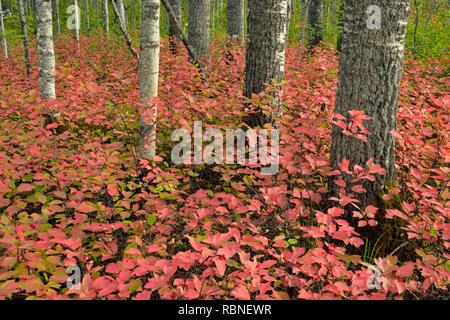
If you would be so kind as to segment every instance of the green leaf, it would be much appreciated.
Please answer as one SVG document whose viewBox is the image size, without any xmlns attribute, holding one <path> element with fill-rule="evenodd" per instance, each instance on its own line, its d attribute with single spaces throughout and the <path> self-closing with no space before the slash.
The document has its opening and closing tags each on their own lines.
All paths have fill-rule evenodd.
<svg viewBox="0 0 450 320">
<path fill-rule="evenodd" d="M 51 224 L 46 223 L 46 224 L 41 225 L 39 229 L 40 232 L 44 232 L 49 229 L 53 227 Z"/>
<path fill-rule="evenodd" d="M 157 217 L 153 215 L 151 215 L 149 216 L 147 221 L 150 226 L 153 226 L 155 223 L 157 219 Z"/>
<path fill-rule="evenodd" d="M 129 287 L 130 292 L 132 293 L 136 291 L 140 286 L 141 288 L 142 283 L 140 279 L 135 282 L 137 283 L 135 283 Z"/>
<path fill-rule="evenodd" d="M 435 229 L 432 227 L 429 232 L 432 237 L 437 237 L 437 233 Z"/>
</svg>

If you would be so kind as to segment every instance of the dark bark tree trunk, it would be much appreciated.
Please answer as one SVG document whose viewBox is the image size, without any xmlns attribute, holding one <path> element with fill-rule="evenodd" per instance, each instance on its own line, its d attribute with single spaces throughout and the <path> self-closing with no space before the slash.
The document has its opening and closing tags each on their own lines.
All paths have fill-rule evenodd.
<svg viewBox="0 0 450 320">
<path fill-rule="evenodd" d="M 244 33 L 244 0 L 227 0 L 227 34 L 230 40 L 237 40 L 239 41 L 243 39 Z"/>
<path fill-rule="evenodd" d="M 209 56 L 210 50 L 210 0 L 188 0 L 189 7 L 188 26 L 188 36 L 189 42 L 192 46 L 196 54 L 199 59 L 204 65 L 208 65 Z"/>
<path fill-rule="evenodd" d="M 347 0 L 338 81 L 338 87 L 334 113 L 347 117 L 350 110 L 362 110 L 373 119 L 365 121 L 365 126 L 370 132 L 366 142 L 344 134 L 342 129 L 334 125 L 332 131 L 331 161 L 334 168 L 338 169 L 338 163 L 345 159 L 350 161 L 350 171 L 356 164 L 365 169 L 367 160 L 371 159 L 387 171 L 382 175 L 375 175 L 376 180 L 372 182 L 365 180 L 364 188 L 369 192 L 355 196 L 361 202 L 357 205 L 364 207 L 372 202 L 373 198 L 385 184 L 396 179 L 394 150 L 395 146 L 395 139 L 389 132 L 396 129 L 397 123 L 397 113 L 400 82 L 403 68 L 405 35 L 409 16 L 409 0 L 377 0 L 378 7 L 374 8 L 372 0 Z M 334 185 L 330 185 L 330 191 L 337 196 L 338 191 Z M 377 8 L 381 9 L 380 14 L 381 20 L 377 18 Z M 347 174 L 342 177 L 347 180 Z"/>
<path fill-rule="evenodd" d="M 54 0 L 53 2 L 55 10 L 56 29 L 56 35 L 60 35 L 61 31 L 60 21 L 59 6 L 59 0 Z"/>
<path fill-rule="evenodd" d="M 287 36 L 288 0 L 249 0 L 248 5 L 249 10 L 248 19 L 248 35 L 246 53 L 244 96 L 250 98 L 254 94 L 262 93 L 266 88 L 266 84 L 274 85 L 276 88 L 281 89 L 280 83 L 283 81 L 285 72 L 285 56 Z M 274 119 L 282 117 L 282 104 L 281 97 L 275 92 L 273 95 L 273 101 L 269 114 L 265 114 L 261 111 L 250 115 L 246 121 L 251 127 L 262 126 L 266 123 L 274 123 Z"/>
<path fill-rule="evenodd" d="M 178 35 L 176 27 L 171 22 L 169 18 L 168 20 L 168 24 L 170 43 L 170 49 L 173 54 L 177 54 L 178 45 L 177 45 L 175 37 L 178 37 Z M 169 3 L 178 21 L 180 26 L 182 25 L 182 14 L 181 10 L 182 6 L 182 0 L 169 0 Z"/>
<path fill-rule="evenodd" d="M 80 40 L 79 36 L 80 22 L 80 12 L 77 0 L 73 0 L 74 12 L 73 12 L 75 20 L 74 22 L 73 37 L 77 48 L 80 48 Z"/>
<path fill-rule="evenodd" d="M 322 24 L 323 16 L 323 0 L 311 0 L 308 11 L 308 47 L 311 48 L 317 45 L 322 41 L 323 37 L 323 28 Z"/>
<path fill-rule="evenodd" d="M 29 49 L 29 44 L 27 28 L 24 10 L 23 1 L 24 0 L 18 0 L 19 17 L 20 19 L 22 31 L 24 48 L 24 53 L 26 68 L 27 74 L 30 74 L 31 67 Z"/>
<path fill-rule="evenodd" d="M 301 19 L 301 28 L 300 45 L 303 46 L 305 45 L 305 38 L 306 20 L 306 14 L 309 6 L 310 0 L 302 0 Z"/>
</svg>

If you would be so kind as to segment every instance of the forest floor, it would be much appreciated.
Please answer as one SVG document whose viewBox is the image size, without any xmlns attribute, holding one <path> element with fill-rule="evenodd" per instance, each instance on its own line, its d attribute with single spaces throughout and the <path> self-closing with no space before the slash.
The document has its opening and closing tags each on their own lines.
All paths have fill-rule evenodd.
<svg viewBox="0 0 450 320">
<path fill-rule="evenodd" d="M 80 51 L 76 50 L 70 37 L 62 36 L 55 42 L 57 100 L 49 103 L 39 100 L 37 51 L 31 50 L 33 73 L 26 75 L 21 43 L 11 44 L 11 58 L 0 67 L 0 298 L 103 299 L 296 299 L 414 299 L 449 298 L 450 263 L 449 258 L 450 236 L 449 209 L 450 205 L 449 92 L 448 70 L 438 61 L 419 62 L 411 58 L 406 59 L 400 95 L 396 150 L 398 182 L 386 187 L 375 205 L 359 209 L 351 194 L 365 191 L 357 183 L 378 173 L 376 165 L 353 172 L 355 184 L 345 186 L 347 194 L 336 201 L 327 199 L 327 179 L 332 173 L 329 156 L 338 64 L 338 56 L 334 50 L 323 46 L 311 54 L 291 46 L 287 52 L 284 98 L 285 110 L 281 126 L 280 169 L 276 176 L 262 176 L 258 166 L 216 165 L 173 165 L 170 157 L 174 142 L 169 138 L 174 129 L 183 128 L 192 131 L 193 121 L 203 121 L 204 126 L 225 130 L 243 127 L 242 97 L 244 56 L 234 51 L 235 60 L 227 63 L 225 45 L 214 43 L 209 77 L 206 82 L 188 62 L 183 50 L 175 57 L 170 54 L 167 42 L 162 42 L 158 107 L 158 155 L 153 163 L 138 160 L 136 153 L 138 134 L 139 87 L 137 62 L 126 50 L 122 43 L 82 37 Z M 66 288 L 68 266 L 79 266 L 83 277 L 80 289 Z M 378 267 L 380 286 L 370 286 L 375 263 Z M 46 115 L 57 109 L 62 115 L 49 124 Z M 267 106 L 268 96 L 262 94 L 252 102 Z M 344 207 L 353 210 L 353 217 L 344 217 Z M 339 170 L 347 170 L 344 160 Z"/>
</svg>

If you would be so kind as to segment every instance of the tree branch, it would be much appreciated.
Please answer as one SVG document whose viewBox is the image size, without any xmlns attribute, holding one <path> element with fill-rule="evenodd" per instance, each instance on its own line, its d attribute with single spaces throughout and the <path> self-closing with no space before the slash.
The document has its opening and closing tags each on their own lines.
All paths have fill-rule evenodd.
<svg viewBox="0 0 450 320">
<path fill-rule="evenodd" d="M 182 42 L 186 48 L 194 63 L 195 64 L 199 67 L 202 72 L 205 73 L 204 71 L 205 67 L 204 66 L 199 60 L 194 50 L 188 41 L 182 30 L 180 23 L 176 17 L 170 4 L 167 0 L 161 0 L 161 1 L 166 9 L 169 18 L 171 23 L 174 27 L 177 34 L 179 38 Z"/>
<path fill-rule="evenodd" d="M 139 54 L 135 48 L 133 47 L 131 38 L 125 28 L 124 23 L 121 18 L 114 0 L 109 0 L 110 3 L 120 28 L 126 40 L 128 46 L 131 52 L 137 59 L 139 62 Z"/>
</svg>

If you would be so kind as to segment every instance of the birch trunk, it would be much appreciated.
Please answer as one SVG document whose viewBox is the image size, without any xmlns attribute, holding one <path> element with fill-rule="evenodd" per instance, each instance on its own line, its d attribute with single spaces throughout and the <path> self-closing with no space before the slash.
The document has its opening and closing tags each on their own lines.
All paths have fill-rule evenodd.
<svg viewBox="0 0 450 320">
<path fill-rule="evenodd" d="M 8 52 L 6 36 L 3 19 L 3 9 L 1 0 L 0 1 L 0 30 L 1 42 L 3 57 L 6 59 L 8 59 Z"/>
<path fill-rule="evenodd" d="M 123 2 L 123 0 L 116 0 L 116 4 L 120 15 L 120 20 L 121 18 L 124 27 L 127 32 L 127 21 L 125 12 L 125 8 Z"/>
<path fill-rule="evenodd" d="M 109 23 L 108 4 L 108 0 L 102 0 L 102 15 L 103 31 L 107 38 L 109 38 Z"/>
<path fill-rule="evenodd" d="M 56 99 L 55 88 L 55 60 L 53 40 L 52 17 L 52 11 L 51 0 L 40 0 L 36 2 L 37 38 L 38 45 L 39 67 L 39 87 L 42 99 Z"/>
<path fill-rule="evenodd" d="M 158 96 L 159 59 L 160 47 L 160 33 L 159 29 L 160 9 L 160 0 L 143 0 L 142 17 L 142 26 L 140 64 L 140 97 L 142 102 L 145 107 L 140 116 L 140 154 L 142 158 L 149 160 L 154 159 L 156 152 L 156 121 L 157 111 L 156 107 L 152 105 L 153 98 Z"/>
</svg>

